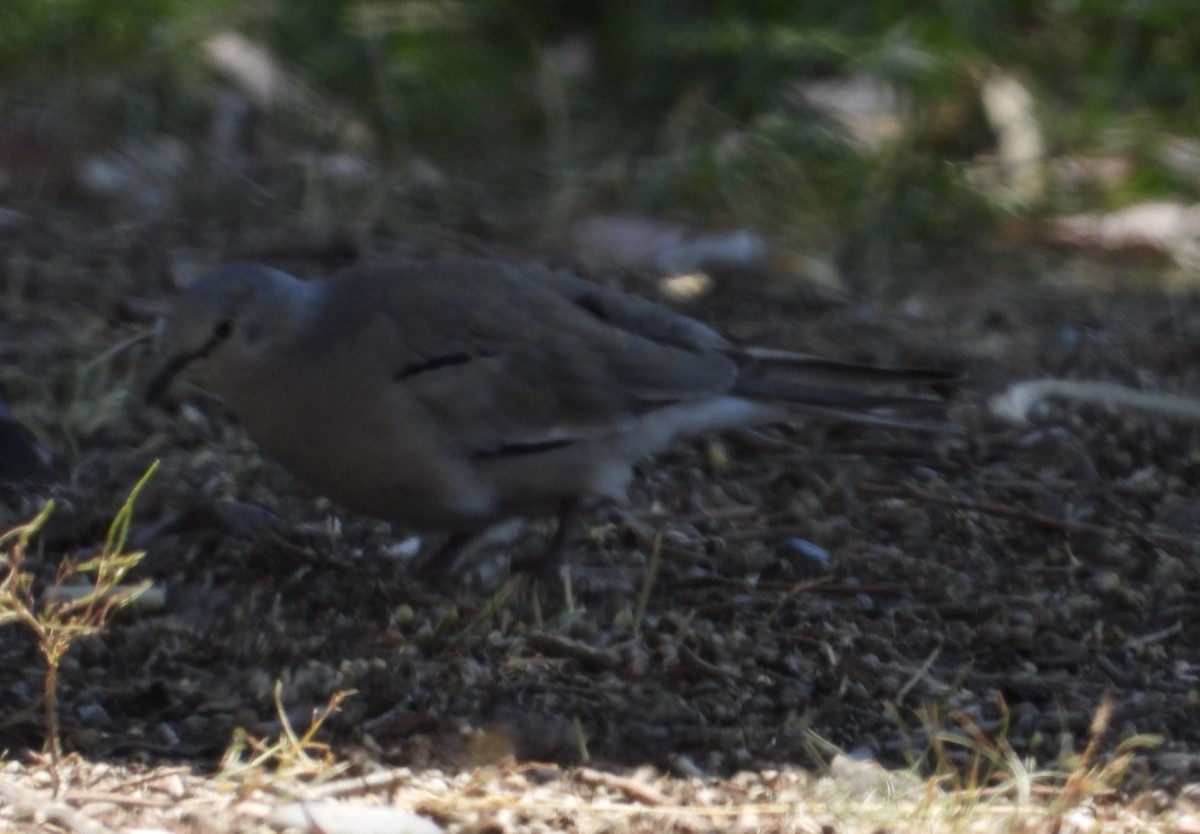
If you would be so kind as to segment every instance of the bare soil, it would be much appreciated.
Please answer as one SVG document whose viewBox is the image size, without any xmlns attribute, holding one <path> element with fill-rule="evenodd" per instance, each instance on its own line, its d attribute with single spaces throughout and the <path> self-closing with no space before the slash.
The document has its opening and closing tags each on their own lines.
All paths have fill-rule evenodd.
<svg viewBox="0 0 1200 834">
<path fill-rule="evenodd" d="M 139 393 L 156 359 L 152 330 L 181 284 L 203 269 L 234 258 L 262 259 L 310 278 L 357 258 L 457 250 L 532 257 L 468 210 L 441 225 L 422 207 L 364 232 L 298 225 L 278 202 L 230 209 L 217 200 L 140 221 L 71 200 L 11 205 L 28 217 L 3 231 L 0 382 L 9 405 L 58 460 L 55 483 L 4 485 L 3 526 L 24 522 L 52 495 L 60 502 L 29 564 L 49 584 L 61 559 L 93 552 L 129 489 L 155 458 L 163 466 L 137 507 L 134 539 L 219 497 L 264 507 L 284 522 L 272 533 L 195 528 L 149 538 L 134 579 L 150 579 L 167 593 L 162 609 L 125 611 L 104 636 L 81 640 L 63 663 L 60 692 L 64 747 L 112 773 L 216 771 L 238 728 L 259 739 L 281 734 L 273 686 L 298 729 L 338 690 L 354 691 L 318 736 L 356 773 L 391 767 L 459 773 L 507 761 L 628 773 L 638 767 L 696 782 L 823 767 L 836 749 L 890 766 L 917 764 L 927 772 L 971 759 L 965 743 L 934 744 L 935 731 L 988 740 L 1039 766 L 1069 768 L 1106 693 L 1114 697 L 1101 758 L 1125 740 L 1146 735 L 1121 790 L 1184 792 L 1200 775 L 1200 462 L 1195 425 L 1103 407 L 1053 406 L 1022 427 L 990 418 L 985 400 L 1015 381 L 1049 376 L 1116 381 L 1136 388 L 1185 394 L 1200 389 L 1200 301 L 1147 285 L 1145 263 L 1099 263 L 986 243 L 897 266 L 885 290 L 832 304 L 752 274 L 719 276 L 718 290 L 686 309 L 737 339 L 857 360 L 949 365 L 967 372 L 950 411 L 969 431 L 960 437 L 811 423 L 687 443 L 644 465 L 628 506 L 594 508 L 569 556 L 569 585 L 540 587 L 507 577 L 507 559 L 540 546 L 548 527 L 536 519 L 484 554 L 476 567 L 435 586 L 414 579 L 406 531 L 340 511 L 259 454 L 219 403 L 191 388 L 162 410 L 144 407 Z M 31 636 L 11 625 L 0 634 L 0 744 L 16 769 L 39 763 L 43 664 Z M 655 275 L 590 270 L 586 275 L 653 296 Z"/>
</svg>

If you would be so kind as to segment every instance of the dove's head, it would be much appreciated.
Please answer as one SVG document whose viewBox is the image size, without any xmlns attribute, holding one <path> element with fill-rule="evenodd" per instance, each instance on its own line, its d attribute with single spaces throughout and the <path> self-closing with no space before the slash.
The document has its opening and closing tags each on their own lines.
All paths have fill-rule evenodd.
<svg viewBox="0 0 1200 834">
<path fill-rule="evenodd" d="M 220 268 L 197 279 L 181 295 L 167 325 L 166 336 L 167 360 L 151 381 L 146 392 L 146 400 L 153 403 L 164 394 L 174 378 L 188 366 L 201 366 L 204 375 L 218 390 L 242 376 L 286 340 L 292 338 L 310 313 L 317 288 L 279 270 L 253 263 L 237 263 Z"/>
</svg>

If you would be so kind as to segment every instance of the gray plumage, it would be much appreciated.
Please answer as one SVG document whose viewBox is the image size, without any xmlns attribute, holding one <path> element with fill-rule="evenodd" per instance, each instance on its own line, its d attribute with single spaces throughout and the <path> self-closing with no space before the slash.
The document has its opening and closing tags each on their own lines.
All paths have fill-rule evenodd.
<svg viewBox="0 0 1200 834">
<path fill-rule="evenodd" d="M 954 377 L 947 372 L 851 365 L 772 349 L 737 350 L 707 326 L 654 303 L 544 268 L 491 260 L 450 259 L 433 261 L 401 260 L 347 270 L 322 283 L 309 283 L 255 263 L 226 266 L 198 279 L 179 299 L 167 331 L 172 356 L 152 383 L 147 397 L 156 399 L 184 366 L 197 365 L 204 385 L 226 400 L 254 440 L 285 467 L 346 508 L 418 529 L 470 534 L 510 516 L 552 513 L 569 501 L 623 497 L 635 461 L 663 450 L 678 436 L 789 419 L 795 408 L 891 425 L 938 430 L 946 424 L 924 418 L 936 404 L 926 399 L 891 397 L 814 386 L 813 382 L 937 382 Z"/>
</svg>

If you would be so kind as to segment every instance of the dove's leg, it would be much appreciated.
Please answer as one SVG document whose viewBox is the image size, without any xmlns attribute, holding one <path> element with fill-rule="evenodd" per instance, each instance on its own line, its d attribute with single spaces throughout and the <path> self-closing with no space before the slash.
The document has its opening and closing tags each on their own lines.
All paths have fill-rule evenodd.
<svg viewBox="0 0 1200 834">
<path fill-rule="evenodd" d="M 556 577 L 563 563 L 567 547 L 578 528 L 581 511 L 581 501 L 577 499 L 566 499 L 559 506 L 556 529 L 544 548 L 538 554 L 512 560 L 512 571 L 531 574 L 546 580 Z M 429 581 L 443 579 L 454 573 L 464 553 L 481 535 L 485 533 L 452 533 L 439 548 L 422 562 L 416 570 L 418 576 Z"/>
<path fill-rule="evenodd" d="M 463 553 L 479 534 L 471 533 L 452 533 L 439 548 L 421 562 L 416 571 L 417 575 L 423 579 L 432 580 L 444 579 L 452 573 Z"/>
<path fill-rule="evenodd" d="M 540 579 L 556 578 L 563 563 L 567 547 L 578 528 L 581 512 L 581 501 L 576 498 L 564 499 L 560 505 L 557 517 L 557 527 L 544 548 L 538 555 L 514 561 L 512 569 L 533 574 Z"/>
</svg>

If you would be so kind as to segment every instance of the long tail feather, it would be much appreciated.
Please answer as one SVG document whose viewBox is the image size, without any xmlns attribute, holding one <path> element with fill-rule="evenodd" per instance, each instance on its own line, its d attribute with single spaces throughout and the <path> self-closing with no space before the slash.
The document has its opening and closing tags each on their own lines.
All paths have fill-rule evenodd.
<svg viewBox="0 0 1200 834">
<path fill-rule="evenodd" d="M 776 371 L 791 378 L 800 378 L 817 381 L 825 380 L 846 384 L 947 384 L 959 380 L 963 374 L 952 370 L 915 367 L 872 365 L 839 361 L 807 354 L 769 348 L 752 347 L 738 351 L 734 356 L 742 361 L 744 372 L 750 373 Z"/>
<path fill-rule="evenodd" d="M 857 391 L 798 384 L 783 380 L 742 376 L 734 385 L 732 393 L 751 399 L 779 401 L 798 406 L 806 411 L 843 421 L 853 422 L 942 433 L 962 433 L 964 428 L 944 419 L 946 403 L 942 400 L 925 397 L 880 395 Z"/>
</svg>

